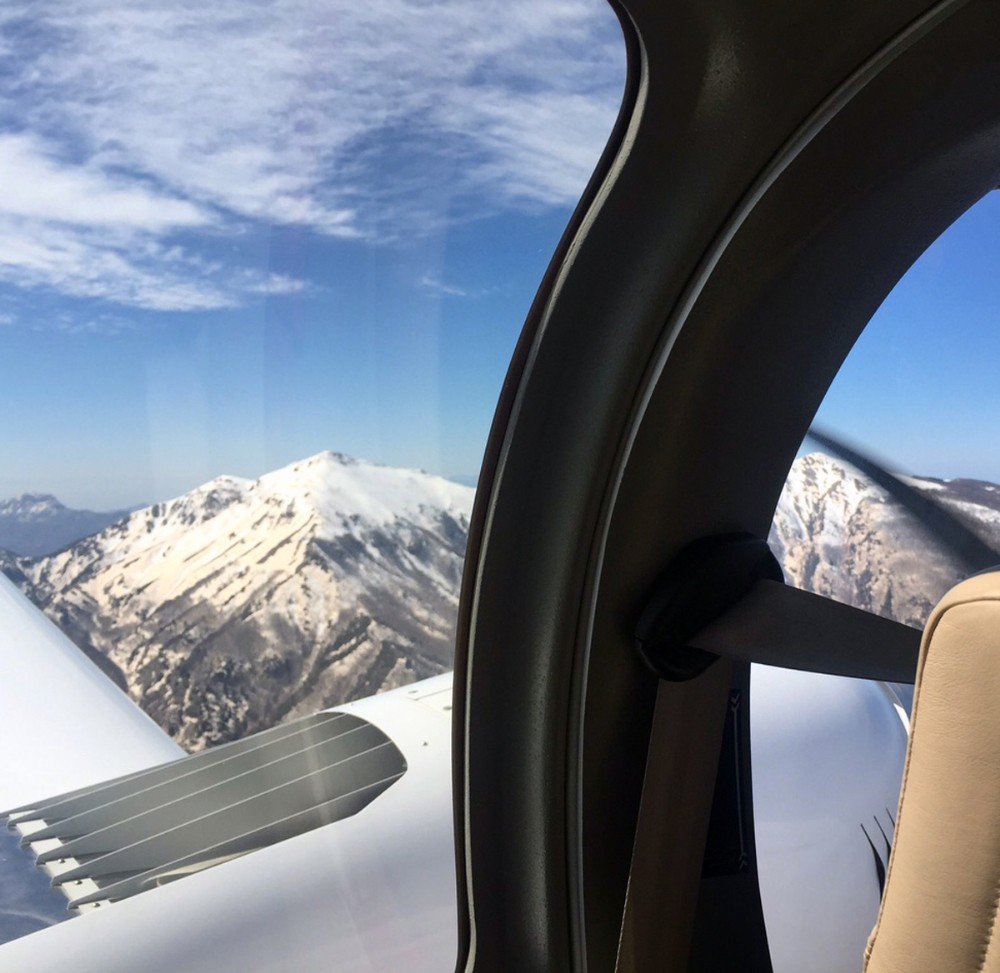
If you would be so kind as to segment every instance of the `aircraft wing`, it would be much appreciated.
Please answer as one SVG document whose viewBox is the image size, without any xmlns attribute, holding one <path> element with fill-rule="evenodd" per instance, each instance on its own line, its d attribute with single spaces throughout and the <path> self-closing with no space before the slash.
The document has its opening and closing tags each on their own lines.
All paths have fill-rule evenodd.
<svg viewBox="0 0 1000 973">
<path fill-rule="evenodd" d="M 0 573 L 0 738 L 3 742 L 3 772 L 0 776 L 0 809 L 11 808 L 46 795 L 61 793 L 179 758 L 184 752 L 38 609 L 30 603 L 7 577 Z"/>
</svg>

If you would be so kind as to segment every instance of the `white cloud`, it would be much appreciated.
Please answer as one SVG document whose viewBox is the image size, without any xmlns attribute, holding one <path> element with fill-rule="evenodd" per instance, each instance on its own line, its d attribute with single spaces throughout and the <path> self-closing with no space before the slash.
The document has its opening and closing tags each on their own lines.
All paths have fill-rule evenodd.
<svg viewBox="0 0 1000 973">
<path fill-rule="evenodd" d="M 464 298 L 470 296 L 469 291 L 463 288 L 445 283 L 438 278 L 431 275 L 423 275 L 418 282 L 418 286 L 422 289 L 436 296 L 441 296 L 460 297 Z"/>
<path fill-rule="evenodd" d="M 623 51 L 604 0 L 275 0 L 181 0 L 153 5 L 146 0 L 67 0 L 43 5 L 7 0 L 0 11 L 0 66 L 7 94 L 0 96 L 0 278 L 24 285 L 49 285 L 70 294 L 163 309 L 227 307 L 251 294 L 295 292 L 303 283 L 265 273 L 253 277 L 191 254 L 190 233 L 226 234 L 251 221 L 296 226 L 334 238 L 384 240 L 516 206 L 569 207 L 578 197 L 610 131 L 620 95 Z M 176 232 L 186 231 L 187 251 L 176 247 Z"/>
<path fill-rule="evenodd" d="M 248 292 L 261 295 L 286 295 L 300 293 L 307 288 L 306 282 L 283 274 L 272 273 L 262 278 L 248 281 L 245 288 Z"/>
<path fill-rule="evenodd" d="M 472 168 L 471 177 L 493 185 L 498 196 L 509 202 L 525 200 L 543 203 L 574 201 L 580 194 L 596 162 L 596 157 L 604 143 L 596 134 L 610 132 L 609 106 L 586 96 L 571 92 L 535 93 L 511 100 L 501 88 L 482 90 L 473 102 L 449 106 L 449 122 L 457 128 L 476 129 L 487 150 Z M 588 143 L 580 138 L 582 127 L 596 136 Z M 531 166 L 523 165 L 530 158 Z"/>
<path fill-rule="evenodd" d="M 47 286 L 72 297 L 97 298 L 123 305 L 163 311 L 210 310 L 238 306 L 244 294 L 291 294 L 302 290 L 305 283 L 288 276 L 247 269 L 229 269 L 220 261 L 210 262 L 176 244 L 167 245 L 160 240 L 174 231 L 205 227 L 212 219 L 206 210 L 186 200 L 152 189 L 137 177 L 114 177 L 91 162 L 80 164 L 55 158 L 33 135 L 0 133 L 0 169 L 4 186 L 0 198 L 0 280 L 23 288 Z"/>
<path fill-rule="evenodd" d="M 495 288 L 471 288 L 444 281 L 438 276 L 428 273 L 420 277 L 417 281 L 417 286 L 422 290 L 436 297 L 449 297 L 478 299 L 495 292 Z"/>
<path fill-rule="evenodd" d="M 3 179 L 3 191 L 0 195 L 0 217 L 31 218 L 60 223 L 163 231 L 172 228 L 198 226 L 208 222 L 207 216 L 196 206 L 186 200 L 174 198 L 147 188 L 135 180 L 116 179 L 92 165 L 76 165 L 59 161 L 47 153 L 36 137 L 26 134 L 0 133 L 0 169 Z"/>
<path fill-rule="evenodd" d="M 50 286 L 69 296 L 95 297 L 126 305 L 162 310 L 212 309 L 234 305 L 236 299 L 220 290 L 218 285 L 192 274 L 192 261 L 180 271 L 169 272 L 161 264 L 185 262 L 181 256 L 158 260 L 155 236 L 175 229 L 207 224 L 209 218 L 194 204 L 150 189 L 137 180 L 115 179 L 94 166 L 56 160 L 32 135 L 0 133 L 0 172 L 4 181 L 0 198 L 0 280 L 23 287 Z"/>
<path fill-rule="evenodd" d="M 130 234 L 118 236 L 30 220 L 0 219 L 0 280 L 24 288 L 47 286 L 71 297 L 96 298 L 124 306 L 163 311 L 194 311 L 215 310 L 239 306 L 246 294 L 285 294 L 299 291 L 306 285 L 294 278 L 243 269 L 235 270 L 203 259 L 176 246 L 166 248 Z"/>
</svg>

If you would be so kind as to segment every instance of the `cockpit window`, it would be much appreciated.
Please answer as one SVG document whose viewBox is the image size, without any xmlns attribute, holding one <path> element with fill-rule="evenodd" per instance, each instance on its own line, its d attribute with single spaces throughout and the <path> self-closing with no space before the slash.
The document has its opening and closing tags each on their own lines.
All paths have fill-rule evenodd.
<svg viewBox="0 0 1000 973">
<path fill-rule="evenodd" d="M 1000 540 L 1000 432 L 990 418 L 1000 412 L 1000 390 L 994 376 L 1000 357 L 1000 284 L 996 272 L 1000 255 L 1000 192 L 990 193 L 953 225 L 915 263 L 881 306 L 844 364 L 817 414 L 816 423 L 870 456 L 960 520 L 995 548 Z M 807 439 L 790 473 L 772 528 L 771 541 L 790 583 L 911 625 L 922 626 L 933 606 L 968 571 L 953 553 L 932 538 L 924 524 L 854 466 Z"/>
<path fill-rule="evenodd" d="M 223 743 L 284 718 L 441 672 L 449 667 L 456 597 L 471 502 L 488 425 L 514 340 L 550 254 L 611 129 L 624 80 L 620 30 L 602 2 L 563 4 L 273 4 L 7 6 L 2 15 L 5 96 L 0 141 L 4 188 L 0 209 L 0 445 L 0 544 L 6 573 L 106 667 L 159 724 L 188 750 Z"/>
<path fill-rule="evenodd" d="M 1000 193 L 992 192 L 960 218 L 918 259 L 876 312 L 834 381 L 815 419 L 825 439 L 807 439 L 789 471 L 768 539 L 789 584 L 920 629 L 938 599 L 971 570 L 922 515 L 920 503 L 903 503 L 879 481 L 887 471 L 992 548 L 1000 549 L 1000 434 L 992 418 L 1000 413 L 1000 390 L 994 378 L 1000 356 L 1000 280 L 995 271 L 1000 259 Z M 751 681 L 751 727 L 755 832 L 761 896 L 774 970 L 799 969 L 795 944 L 804 941 L 835 970 L 857 964 L 876 918 L 894 837 L 899 790 L 906 751 L 913 686 L 754 666 Z M 824 917 L 806 929 L 802 918 Z"/>
<path fill-rule="evenodd" d="M 356 816 L 398 803 L 385 822 L 431 820 L 440 893 L 433 910 L 441 942 L 454 945 L 448 720 L 457 602 L 472 503 L 487 432 L 514 342 L 548 262 L 612 129 L 624 87 L 625 58 L 620 26 L 604 0 L 485 2 L 224 2 L 207 4 L 81 1 L 51 5 L 9 2 L 0 11 L 0 656 L 27 681 L 7 688 L 55 735 L 44 747 L 33 726 L 17 725 L 19 775 L 0 774 L 0 812 L 72 791 L 396 689 L 390 701 L 357 711 L 398 746 L 409 772 Z M 26 909 L 5 897 L 0 905 L 0 942 L 52 922 L 51 909 Z M 75 651 L 89 668 L 33 689 L 20 658 L 31 650 L 33 667 Z M 342 934 L 370 960 L 388 945 L 355 931 Z M 66 864 L 31 846 L 50 878 Z M 384 840 L 381 830 L 361 842 L 372 851 Z"/>
</svg>

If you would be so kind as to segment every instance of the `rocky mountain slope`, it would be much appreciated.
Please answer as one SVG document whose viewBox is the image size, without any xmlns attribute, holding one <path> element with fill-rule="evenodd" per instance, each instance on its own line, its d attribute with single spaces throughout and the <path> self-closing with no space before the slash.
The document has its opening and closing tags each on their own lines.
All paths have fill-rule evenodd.
<svg viewBox="0 0 1000 973">
<path fill-rule="evenodd" d="M 769 541 L 791 584 L 915 626 L 922 626 L 933 606 L 950 587 L 966 576 L 964 569 L 925 533 L 919 523 L 875 485 L 848 465 L 816 452 L 797 459 L 791 470 L 777 509 Z M 1000 485 L 978 481 L 908 478 L 909 483 L 947 507 L 993 545 L 1000 546 Z"/>
<path fill-rule="evenodd" d="M 50 554 L 99 531 L 127 515 L 128 511 L 99 512 L 67 508 L 56 497 L 46 494 L 25 494 L 15 498 L 0 501 L 0 548 L 21 555 L 37 556 Z"/>
<path fill-rule="evenodd" d="M 130 695 L 182 745 L 193 749 L 234 739 L 282 720 L 442 672 L 452 664 L 455 614 L 473 490 L 440 478 L 323 453 L 252 481 L 222 476 L 174 500 L 143 509 L 48 558 L 0 558 L 0 567 L 92 657 L 100 657 Z"/>
</svg>

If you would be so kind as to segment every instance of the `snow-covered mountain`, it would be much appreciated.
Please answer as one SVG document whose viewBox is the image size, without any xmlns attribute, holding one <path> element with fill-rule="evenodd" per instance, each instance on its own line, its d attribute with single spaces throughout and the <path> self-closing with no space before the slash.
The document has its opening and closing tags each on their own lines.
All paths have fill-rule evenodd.
<svg viewBox="0 0 1000 973">
<path fill-rule="evenodd" d="M 948 589 L 965 576 L 965 569 L 944 551 L 911 516 L 866 477 L 849 466 L 824 454 L 814 453 L 799 458 L 792 467 L 778 505 L 769 540 L 790 584 L 920 627 L 934 605 Z M 907 478 L 907 482 L 944 505 L 994 546 L 1000 546 L 1000 485 L 964 479 Z"/>
<path fill-rule="evenodd" d="M 101 530 L 125 516 L 129 512 L 124 510 L 100 512 L 67 508 L 54 496 L 47 494 L 26 494 L 0 502 L 0 547 L 20 555 L 40 556 L 52 553 Z"/>
<path fill-rule="evenodd" d="M 456 609 L 473 489 L 419 472 L 375 465 L 326 452 L 253 480 L 222 476 L 174 500 L 143 509 L 48 558 L 0 558 L 1 567 L 91 656 L 107 660 L 130 695 L 182 745 L 193 749 L 234 739 L 284 719 L 436 674 L 451 667 Z"/>
</svg>

